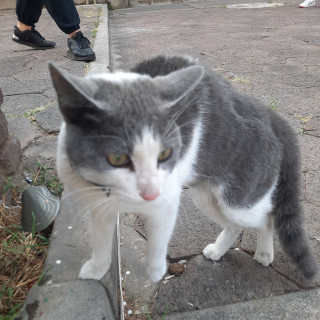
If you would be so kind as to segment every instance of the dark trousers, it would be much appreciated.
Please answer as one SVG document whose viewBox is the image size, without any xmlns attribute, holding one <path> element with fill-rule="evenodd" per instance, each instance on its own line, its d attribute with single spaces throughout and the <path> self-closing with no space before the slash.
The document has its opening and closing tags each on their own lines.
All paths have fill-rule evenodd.
<svg viewBox="0 0 320 320">
<path fill-rule="evenodd" d="M 27 25 L 32 26 L 39 21 L 42 11 L 44 5 L 53 19 L 61 30 L 65 33 L 68 34 L 80 29 L 80 19 L 76 8 L 73 0 L 16 0 L 16 13 L 19 21 Z"/>
</svg>

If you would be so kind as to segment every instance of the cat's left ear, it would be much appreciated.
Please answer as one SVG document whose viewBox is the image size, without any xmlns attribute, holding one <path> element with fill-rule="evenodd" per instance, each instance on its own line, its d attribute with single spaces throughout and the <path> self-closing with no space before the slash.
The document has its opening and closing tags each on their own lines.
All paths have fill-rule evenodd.
<svg viewBox="0 0 320 320">
<path fill-rule="evenodd" d="M 77 123 L 88 115 L 92 118 L 93 114 L 99 109 L 95 105 L 95 103 L 92 98 L 92 90 L 95 90 L 95 83 L 90 82 L 90 86 L 87 80 L 81 77 L 76 76 L 66 72 L 50 63 L 49 64 L 49 68 L 51 75 L 52 81 L 58 97 L 59 105 L 60 110 L 66 122 Z"/>
<path fill-rule="evenodd" d="M 204 68 L 198 65 L 194 65 L 171 73 L 165 76 L 159 76 L 154 79 L 155 83 L 158 87 L 160 98 L 164 103 L 164 107 L 171 107 L 180 100 L 194 90 L 201 81 L 205 73 Z"/>
</svg>

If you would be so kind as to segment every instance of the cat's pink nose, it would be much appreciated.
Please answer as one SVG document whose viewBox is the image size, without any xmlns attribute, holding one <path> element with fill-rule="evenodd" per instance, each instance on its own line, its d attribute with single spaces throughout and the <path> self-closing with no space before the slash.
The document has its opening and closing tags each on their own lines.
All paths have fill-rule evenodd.
<svg viewBox="0 0 320 320">
<path fill-rule="evenodd" d="M 144 194 L 142 193 L 140 194 L 143 199 L 149 201 L 155 200 L 160 194 L 161 193 L 151 194 Z"/>
</svg>

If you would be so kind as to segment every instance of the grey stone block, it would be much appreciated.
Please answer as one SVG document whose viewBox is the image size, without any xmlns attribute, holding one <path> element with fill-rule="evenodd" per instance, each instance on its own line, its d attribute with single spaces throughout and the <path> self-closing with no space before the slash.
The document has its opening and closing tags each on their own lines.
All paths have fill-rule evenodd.
<svg viewBox="0 0 320 320">
<path fill-rule="evenodd" d="M 320 318 L 320 289 L 313 289 L 315 290 L 303 291 L 271 297 L 267 299 L 255 300 L 228 305 L 210 308 L 197 311 L 172 314 L 165 317 L 166 320 L 202 320 L 206 319 L 233 320 L 272 320 L 276 319 L 287 320 L 302 320 L 300 319 L 317 320 Z M 158 318 L 159 320 L 163 318 Z"/>
<path fill-rule="evenodd" d="M 42 129 L 48 133 L 54 132 L 58 132 L 60 129 L 61 124 L 63 119 L 58 107 L 57 103 L 54 103 L 46 108 L 46 109 L 36 114 L 35 117 L 37 123 Z"/>
<path fill-rule="evenodd" d="M 31 143 L 42 135 L 40 131 L 32 124 L 30 120 L 24 117 L 17 117 L 13 118 L 9 118 L 8 121 L 8 125 L 9 131 L 11 135 L 19 140 L 21 145 L 22 150 L 26 148 Z"/>
<path fill-rule="evenodd" d="M 158 285 L 149 280 L 146 274 L 146 258 L 145 254 L 146 250 L 146 240 L 138 233 L 130 227 L 123 224 L 122 223 L 120 228 L 121 239 L 120 237 L 121 247 L 121 267 L 123 272 L 124 284 L 124 290 L 127 296 L 136 298 L 139 297 L 143 303 L 149 303 L 154 296 Z M 130 275 L 126 275 L 125 271 L 130 271 Z"/>
<path fill-rule="evenodd" d="M 43 135 L 40 139 L 34 140 L 32 142 L 24 152 L 23 156 L 29 159 L 35 158 L 33 159 L 38 160 L 42 158 L 49 159 L 54 159 L 56 158 L 57 146 L 57 141 L 58 137 L 53 135 Z"/>
<path fill-rule="evenodd" d="M 22 314 L 16 320 L 34 320 L 38 319 L 53 320 L 59 319 L 70 320 L 110 320 L 117 319 L 117 315 L 113 314 L 110 304 L 103 286 L 98 281 L 90 280 L 80 280 L 57 284 L 48 286 L 34 287 L 29 291 Z"/>
<path fill-rule="evenodd" d="M 44 279 L 45 284 L 52 283 L 56 284 L 71 281 L 76 281 L 83 263 L 90 258 L 91 254 L 90 240 L 89 236 L 90 224 L 89 213 L 84 210 L 75 200 L 68 196 L 63 198 L 61 204 L 61 210 L 55 222 L 53 231 L 50 240 L 50 245 L 47 258 L 46 259 L 45 266 L 48 270 Z M 119 275 L 118 268 L 116 232 L 115 232 L 113 256 L 113 260 L 109 271 L 100 281 L 105 287 L 113 312 L 117 315 L 118 309 L 118 283 Z"/>
<path fill-rule="evenodd" d="M 48 105 L 52 100 L 40 93 L 27 93 L 23 92 L 23 93 L 5 97 L 3 105 L 3 112 L 8 116 L 24 116 L 24 114 L 30 114 L 38 108 Z"/>
<path fill-rule="evenodd" d="M 189 260 L 186 265 L 186 271 L 180 276 L 172 279 L 166 283 L 161 283 L 157 297 L 152 307 L 153 312 L 161 316 L 166 309 L 169 314 L 175 312 L 183 312 L 206 308 L 221 305 L 226 305 L 239 302 L 271 297 L 277 294 L 299 290 L 299 287 L 279 274 L 269 267 L 264 267 L 252 259 L 252 257 L 241 251 L 230 250 L 217 262 L 208 260 L 202 255 L 197 256 Z"/>
</svg>

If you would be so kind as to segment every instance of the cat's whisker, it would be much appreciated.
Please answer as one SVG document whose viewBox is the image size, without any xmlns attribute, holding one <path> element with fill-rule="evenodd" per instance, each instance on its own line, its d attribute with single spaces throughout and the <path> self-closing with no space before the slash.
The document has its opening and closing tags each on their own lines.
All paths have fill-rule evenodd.
<svg viewBox="0 0 320 320">
<path fill-rule="evenodd" d="M 66 189 L 64 190 L 65 196 L 69 196 L 70 195 L 79 193 L 89 191 L 94 191 L 98 190 L 99 187 L 95 186 L 92 186 L 88 187 L 82 188 L 75 190 Z"/>
<path fill-rule="evenodd" d="M 126 141 L 122 138 L 119 136 L 103 135 L 99 136 L 90 136 L 89 138 L 93 140 L 97 140 L 108 141 L 112 140 L 114 144 L 120 144 L 124 146 L 126 145 Z"/>
<path fill-rule="evenodd" d="M 170 132 L 172 127 L 176 122 L 176 121 L 185 111 L 191 105 L 187 104 L 184 107 L 178 110 L 177 111 L 175 114 L 171 115 L 170 120 L 170 121 L 166 127 L 164 131 L 163 136 L 166 136 L 167 132 Z"/>
<path fill-rule="evenodd" d="M 162 135 L 162 138 L 165 140 L 169 140 L 175 133 L 180 131 L 181 133 L 181 129 L 185 127 L 185 126 L 196 125 L 196 121 L 195 120 L 191 120 L 191 121 L 186 122 L 183 124 L 179 126 L 178 126 L 173 130 L 172 130 L 165 135 Z M 193 135 L 191 131 L 190 136 L 194 136 Z M 183 137 L 183 135 L 180 136 Z"/>
<path fill-rule="evenodd" d="M 94 195 L 98 192 L 100 192 L 99 188 L 84 188 L 82 189 L 69 191 L 69 190 L 65 192 L 65 197 L 75 197 L 79 199 L 85 199 Z"/>
<path fill-rule="evenodd" d="M 117 203 L 118 201 L 119 200 L 115 198 L 109 199 L 111 198 L 103 198 L 98 201 L 85 206 L 85 210 L 89 211 L 90 212 L 94 210 L 100 206 L 105 205 L 107 206 L 103 208 L 107 212 L 110 208 L 110 207 L 113 203 Z"/>
</svg>

